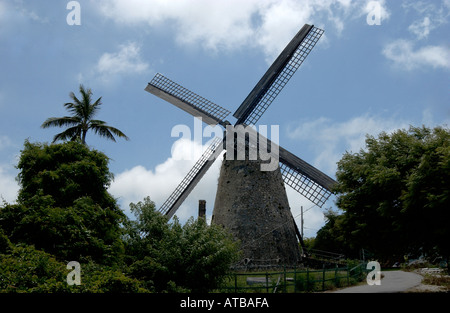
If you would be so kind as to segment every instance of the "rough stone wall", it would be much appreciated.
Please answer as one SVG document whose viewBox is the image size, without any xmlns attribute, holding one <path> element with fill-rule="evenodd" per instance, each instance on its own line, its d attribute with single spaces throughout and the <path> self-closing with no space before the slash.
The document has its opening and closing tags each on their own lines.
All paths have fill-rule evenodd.
<svg viewBox="0 0 450 313">
<path fill-rule="evenodd" d="M 278 259 L 279 264 L 291 265 L 296 264 L 300 259 L 300 254 L 293 221 L 280 169 L 272 172 L 260 172 L 260 161 L 250 161 L 228 160 L 224 159 L 222 164 L 214 207 L 212 223 L 222 225 L 228 229 L 236 239 L 241 240 L 242 259 L 246 258 L 258 263 L 275 264 Z"/>
</svg>

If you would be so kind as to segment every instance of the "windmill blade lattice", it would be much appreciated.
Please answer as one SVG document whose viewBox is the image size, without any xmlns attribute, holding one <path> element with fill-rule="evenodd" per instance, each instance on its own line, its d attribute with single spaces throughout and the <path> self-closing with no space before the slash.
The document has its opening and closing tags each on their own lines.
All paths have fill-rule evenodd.
<svg viewBox="0 0 450 313">
<path fill-rule="evenodd" d="M 332 188 L 336 184 L 335 180 L 331 178 L 327 175 L 282 147 L 279 147 L 279 153 L 280 169 L 285 183 L 321 208 L 331 195 Z"/>
<path fill-rule="evenodd" d="M 223 150 L 223 138 L 216 137 L 208 147 L 200 158 L 169 197 L 160 208 L 159 211 L 171 218 L 182 203 L 187 197 L 200 180 L 208 170 Z"/>
<path fill-rule="evenodd" d="M 331 195 L 331 191 L 330 191 L 319 184 L 315 181 L 284 163 L 280 163 L 280 168 L 283 178 L 284 182 L 306 198 L 321 208 L 329 198 Z"/>
<path fill-rule="evenodd" d="M 241 109 L 240 107 L 234 116 L 239 118 L 237 124 L 255 125 L 262 115 L 278 95 L 306 58 L 319 40 L 324 32 L 325 31 L 316 27 L 307 25 L 310 29 L 304 37 L 287 63 L 288 64 L 283 65 L 281 70 L 274 80 L 270 77 L 268 82 L 269 87 L 263 86 L 264 76 L 249 96 L 244 102 Z M 274 70 L 270 67 L 266 75 L 272 74 L 270 73 Z M 284 50 L 288 50 L 293 41 L 295 44 L 295 37 L 289 46 Z M 253 99 L 249 97 L 253 94 L 258 93 Z M 256 90 L 262 86 L 262 90 L 258 91 L 258 90 Z M 275 66 L 277 61 L 273 62 Z M 273 82 L 269 82 L 271 78 Z M 283 52 L 280 56 L 283 56 Z M 303 31 L 301 30 L 299 34 Z"/>
<path fill-rule="evenodd" d="M 248 151 L 257 148 L 250 143 L 256 143 L 264 151 L 269 151 L 270 156 L 280 161 L 279 166 L 285 183 L 314 203 L 321 208 L 331 195 L 331 191 L 336 182 L 326 174 L 301 159 L 282 147 L 271 141 L 252 128 L 248 128 L 244 131 L 248 132 L 248 137 L 246 137 L 244 142 L 239 144 L 235 141 L 234 145 L 235 155 L 238 149 L 244 149 Z"/>
<path fill-rule="evenodd" d="M 148 85 L 145 90 L 171 103 L 196 117 L 202 117 L 203 121 L 211 125 L 215 125 L 222 122 L 224 118 L 230 114 L 231 112 L 216 104 L 210 101 L 187 89 L 167 78 L 158 72 Z"/>
</svg>

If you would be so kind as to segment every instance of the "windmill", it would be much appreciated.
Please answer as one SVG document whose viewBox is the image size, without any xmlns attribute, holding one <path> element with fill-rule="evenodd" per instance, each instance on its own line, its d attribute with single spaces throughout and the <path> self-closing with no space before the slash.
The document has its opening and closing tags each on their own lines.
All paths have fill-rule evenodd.
<svg viewBox="0 0 450 313">
<path fill-rule="evenodd" d="M 276 260 L 284 264 L 298 263 L 300 256 L 298 249 L 297 237 L 303 245 L 302 239 L 289 208 L 284 183 L 291 187 L 321 208 L 331 195 L 331 189 L 335 181 L 322 172 L 283 148 L 271 142 L 256 131 L 246 128 L 250 133 L 240 145 L 237 140 L 230 141 L 229 130 L 232 124 L 225 119 L 231 112 L 181 86 L 158 73 L 147 86 L 145 90 L 172 104 L 211 125 L 221 125 L 226 129 L 224 138 L 216 137 L 186 176 L 160 208 L 160 212 L 171 218 L 189 194 L 221 153 L 226 149 L 228 157 L 223 161 L 217 190 L 212 222 L 223 225 L 230 230 L 237 239 L 241 240 L 244 258 L 248 262 L 254 260 Z M 303 62 L 322 35 L 324 31 L 311 25 L 305 24 L 280 54 L 233 115 L 237 120 L 234 126 L 256 125 L 259 119 Z M 261 159 L 251 160 L 247 155 L 245 159 L 235 160 L 232 156 L 244 148 L 249 151 L 262 146 L 267 141 L 267 151 L 280 162 L 276 170 L 263 172 L 257 169 L 264 163 Z M 252 142 L 251 138 L 257 138 L 256 143 Z"/>
</svg>

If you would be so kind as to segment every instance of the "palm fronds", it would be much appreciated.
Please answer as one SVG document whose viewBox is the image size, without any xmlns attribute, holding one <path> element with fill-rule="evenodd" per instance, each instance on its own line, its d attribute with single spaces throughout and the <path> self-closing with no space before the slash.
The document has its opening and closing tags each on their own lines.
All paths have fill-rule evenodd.
<svg viewBox="0 0 450 313">
<path fill-rule="evenodd" d="M 41 126 L 42 128 L 57 127 L 69 127 L 64 131 L 54 136 L 53 142 L 60 140 L 75 140 L 79 139 L 84 145 L 86 142 L 85 140 L 87 131 L 91 129 L 98 135 L 115 142 L 115 136 L 126 140 L 130 140 L 123 132 L 116 128 L 108 125 L 103 121 L 93 119 L 98 112 L 102 103 L 100 97 L 92 104 L 92 93 L 91 89 L 87 89 L 82 85 L 80 85 L 79 90 L 81 95 L 80 100 L 72 91 L 68 96 L 74 101 L 72 102 L 65 103 L 64 106 L 73 116 L 55 117 L 48 118 Z"/>
</svg>

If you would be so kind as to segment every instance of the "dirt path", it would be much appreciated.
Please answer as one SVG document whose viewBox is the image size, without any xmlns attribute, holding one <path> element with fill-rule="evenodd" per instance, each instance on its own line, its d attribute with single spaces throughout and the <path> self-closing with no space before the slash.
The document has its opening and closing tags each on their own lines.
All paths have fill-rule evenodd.
<svg viewBox="0 0 450 313">
<path fill-rule="evenodd" d="M 350 287 L 334 291 L 334 293 L 394 293 L 403 292 L 409 289 L 416 287 L 420 285 L 423 278 L 421 275 L 414 273 L 410 272 L 398 271 L 388 271 L 381 274 L 385 276 L 381 280 L 381 285 L 375 285 L 371 286 L 367 284 L 362 285 L 358 286 Z"/>
</svg>

